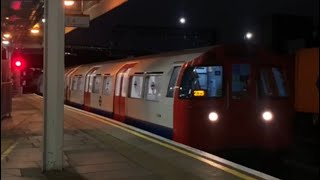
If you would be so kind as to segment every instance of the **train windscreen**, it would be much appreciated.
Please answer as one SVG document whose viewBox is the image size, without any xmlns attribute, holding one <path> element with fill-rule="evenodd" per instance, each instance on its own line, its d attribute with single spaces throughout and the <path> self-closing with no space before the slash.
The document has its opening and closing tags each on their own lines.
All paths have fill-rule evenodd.
<svg viewBox="0 0 320 180">
<path fill-rule="evenodd" d="M 222 97 L 223 93 L 222 94 L 223 80 L 223 67 L 221 66 L 198 66 L 194 67 L 190 67 L 185 70 L 182 80 L 179 94 L 180 98 L 188 98 L 192 97 L 196 91 L 199 96 L 214 97 Z"/>
<path fill-rule="evenodd" d="M 278 67 L 264 67 L 259 70 L 259 90 L 260 96 L 279 97 L 288 97 L 288 90 L 287 81 L 285 77 L 282 69 Z"/>
</svg>

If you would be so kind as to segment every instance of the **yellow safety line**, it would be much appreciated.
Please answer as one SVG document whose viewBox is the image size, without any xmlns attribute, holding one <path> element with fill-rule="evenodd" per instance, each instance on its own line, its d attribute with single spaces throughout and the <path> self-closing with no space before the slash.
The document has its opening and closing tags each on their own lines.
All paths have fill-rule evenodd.
<svg viewBox="0 0 320 180">
<path fill-rule="evenodd" d="M 160 141 L 137 132 L 119 125 L 100 119 L 103 117 L 97 117 L 97 115 L 89 114 L 83 112 L 79 110 L 74 109 L 71 107 L 65 106 L 70 110 L 79 113 L 97 120 L 103 123 L 108 124 L 115 127 L 119 128 L 137 136 L 147 140 L 155 143 L 173 150 L 185 155 L 189 156 L 193 158 L 208 164 L 212 166 L 234 175 L 243 179 L 250 180 L 254 180 L 257 178 L 254 178 L 246 174 L 240 172 L 236 170 L 222 165 L 218 163 L 216 163 L 212 161 L 184 150 L 171 145 Z"/>
<path fill-rule="evenodd" d="M 3 161 L 11 152 L 16 146 L 18 143 L 19 142 L 16 142 L 13 144 L 1 154 L 1 161 Z"/>
</svg>

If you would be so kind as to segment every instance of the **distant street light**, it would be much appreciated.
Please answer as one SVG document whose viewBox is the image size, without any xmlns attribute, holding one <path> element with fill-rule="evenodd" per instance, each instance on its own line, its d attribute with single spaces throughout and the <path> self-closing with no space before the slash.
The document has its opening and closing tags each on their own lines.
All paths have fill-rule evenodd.
<svg viewBox="0 0 320 180">
<path fill-rule="evenodd" d="M 245 36 L 245 39 L 249 40 L 253 38 L 253 33 L 249 32 L 247 32 Z"/>
<path fill-rule="evenodd" d="M 181 24 L 185 24 L 186 23 L 186 19 L 183 17 L 181 17 L 179 21 L 180 21 Z"/>
<path fill-rule="evenodd" d="M 42 18 L 42 22 L 45 23 L 45 18 Z"/>
</svg>

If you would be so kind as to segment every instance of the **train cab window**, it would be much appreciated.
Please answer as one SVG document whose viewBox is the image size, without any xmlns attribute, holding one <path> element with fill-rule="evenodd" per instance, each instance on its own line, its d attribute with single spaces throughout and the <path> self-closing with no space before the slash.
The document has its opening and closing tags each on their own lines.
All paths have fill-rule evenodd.
<svg viewBox="0 0 320 180">
<path fill-rule="evenodd" d="M 222 97 L 223 79 L 223 67 L 221 66 L 199 66 L 197 67 L 187 68 L 184 73 L 181 84 L 179 95 L 182 98 L 189 98 L 193 96 L 192 92 L 195 90 L 204 90 L 206 93 L 205 97 Z"/>
<path fill-rule="evenodd" d="M 233 64 L 232 67 L 232 99 L 241 99 L 241 98 L 246 96 L 249 94 L 248 90 L 249 86 L 248 81 L 249 83 L 249 77 L 251 73 L 251 66 L 248 64 Z"/>
<path fill-rule="evenodd" d="M 159 75 L 148 75 L 150 76 L 146 76 L 146 83 L 145 96 L 147 100 L 159 101 L 159 100 L 161 96 L 160 89 L 161 91 L 161 76 Z"/>
<path fill-rule="evenodd" d="M 174 66 L 172 73 L 169 83 L 166 97 L 173 97 L 175 87 L 179 72 L 180 72 L 181 67 L 179 66 L 175 67 Z"/>
<path fill-rule="evenodd" d="M 112 94 L 112 77 L 110 76 L 106 76 L 104 77 L 103 88 L 103 95 L 104 95 L 108 96 Z"/>
<path fill-rule="evenodd" d="M 287 88 L 286 82 L 281 69 L 277 67 L 265 67 L 260 69 L 259 89 L 261 97 L 262 96 L 282 97 L 288 97 Z"/>
<path fill-rule="evenodd" d="M 100 93 L 101 81 L 101 75 L 97 75 L 93 77 L 93 82 L 92 93 L 96 93 L 99 94 Z"/>
<path fill-rule="evenodd" d="M 130 97 L 135 98 L 142 98 L 143 92 L 143 76 L 132 76 L 130 86 Z"/>
</svg>

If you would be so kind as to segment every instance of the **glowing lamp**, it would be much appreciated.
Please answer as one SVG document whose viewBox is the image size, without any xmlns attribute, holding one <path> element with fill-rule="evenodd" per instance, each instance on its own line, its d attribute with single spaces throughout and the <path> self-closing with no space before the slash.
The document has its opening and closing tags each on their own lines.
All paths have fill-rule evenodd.
<svg viewBox="0 0 320 180">
<path fill-rule="evenodd" d="M 9 45 L 11 43 L 7 40 L 2 40 L 2 44 L 7 45 Z"/>
<path fill-rule="evenodd" d="M 249 40 L 253 38 L 253 33 L 249 32 L 247 32 L 245 36 L 245 39 Z"/>
<path fill-rule="evenodd" d="M 186 19 L 183 17 L 181 17 L 179 21 L 180 21 L 181 24 L 185 24 L 186 23 Z"/>
<path fill-rule="evenodd" d="M 262 113 L 262 118 L 266 121 L 271 121 L 273 119 L 273 115 L 272 112 L 268 111 L 266 111 Z"/>
<path fill-rule="evenodd" d="M 18 56 L 14 58 L 13 57 L 12 64 L 13 69 L 21 70 L 25 68 L 25 61 L 22 57 Z"/>
<path fill-rule="evenodd" d="M 10 38 L 12 36 L 8 33 L 5 33 L 3 36 L 6 38 Z"/>
<path fill-rule="evenodd" d="M 16 67 L 21 67 L 22 64 L 21 61 L 19 61 L 19 60 L 15 62 Z"/>
<path fill-rule="evenodd" d="M 210 113 L 209 113 L 208 117 L 210 121 L 214 122 L 217 121 L 219 116 L 218 115 L 216 112 L 212 112 Z"/>
<path fill-rule="evenodd" d="M 73 1 L 68 0 L 64 1 L 64 3 L 65 6 L 70 6 L 74 5 L 75 2 Z"/>
<path fill-rule="evenodd" d="M 39 29 L 32 29 L 29 31 L 33 34 L 38 34 L 40 32 Z"/>
</svg>

